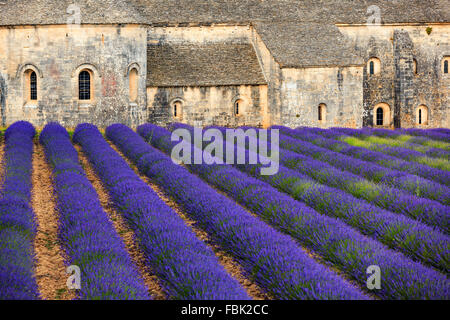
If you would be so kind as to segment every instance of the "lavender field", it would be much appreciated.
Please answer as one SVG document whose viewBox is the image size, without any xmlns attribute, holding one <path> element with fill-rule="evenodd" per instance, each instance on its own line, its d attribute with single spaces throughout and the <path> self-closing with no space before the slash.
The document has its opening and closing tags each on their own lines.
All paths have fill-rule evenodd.
<svg viewBox="0 0 450 320">
<path fill-rule="evenodd" d="M 79 125 L 72 133 L 56 123 L 50 123 L 39 132 L 28 122 L 16 122 L 3 133 L 1 146 L 0 253 L 0 299 L 91 300 L 349 300 L 449 299 L 450 223 L 450 129 L 334 129 L 271 127 L 279 133 L 279 159 L 277 172 L 272 175 L 261 175 L 262 163 L 199 164 L 175 163 L 170 155 L 178 143 L 171 138 L 178 128 L 194 133 L 196 129 L 185 124 L 174 123 L 164 128 L 149 123 L 133 129 L 121 124 L 112 125 L 103 130 L 89 124 Z M 256 137 L 248 137 L 248 145 L 233 145 L 235 154 L 250 159 L 255 151 L 248 146 Z M 374 266 L 379 269 L 380 279 L 376 288 L 369 286 L 370 271 Z M 199 149 L 208 150 L 206 144 L 191 144 L 192 155 Z M 221 154 L 210 154 L 211 159 L 224 160 Z M 210 126 L 216 131 L 225 132 L 226 128 Z"/>
</svg>

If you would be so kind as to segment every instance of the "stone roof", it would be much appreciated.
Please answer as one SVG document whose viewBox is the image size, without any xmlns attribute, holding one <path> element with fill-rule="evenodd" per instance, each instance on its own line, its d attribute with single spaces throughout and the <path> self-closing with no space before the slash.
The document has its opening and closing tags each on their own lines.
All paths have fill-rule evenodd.
<svg viewBox="0 0 450 320">
<path fill-rule="evenodd" d="M 282 68 L 295 67 L 336 66 L 342 66 L 361 65 L 365 62 L 358 54 L 352 45 L 335 25 L 314 23 L 297 24 L 282 22 L 273 22 L 269 23 L 263 22 L 256 22 L 254 25 L 256 30 L 277 62 L 279 63 Z"/>
<path fill-rule="evenodd" d="M 81 24 L 110 24 L 133 23 L 144 23 L 148 20 L 139 13 L 130 0 L 31 0 L 27 1 L 21 0 L 0 0 L 0 25 L 41 25 L 64 24 L 68 23 L 68 19 L 74 16 L 74 11 L 68 10 L 74 5 L 79 7 L 80 11 Z"/>
<path fill-rule="evenodd" d="M 252 85 L 267 84 L 264 77 L 255 52 L 251 44 L 247 43 L 215 43 L 205 44 L 179 43 L 177 44 L 150 44 L 148 47 L 147 86 L 205 86 L 228 85 Z"/>
<path fill-rule="evenodd" d="M 81 22 L 89 24 L 130 23 L 162 24 L 167 23 L 246 23 L 257 21 L 295 22 L 300 23 L 312 22 L 321 23 L 365 23 L 367 19 L 367 8 L 372 5 L 380 6 L 382 23 L 424 22 L 450 22 L 450 10 L 448 10 L 448 0 L 294 0 L 76 0 L 0 0 L 0 25 L 28 25 L 51 24 L 65 24 L 69 15 L 66 9 L 72 4 L 80 5 L 81 12 Z"/>
<path fill-rule="evenodd" d="M 411 23 L 450 22 L 450 10 L 448 10 L 448 0 L 318 0 L 132 0 L 135 5 L 147 19 L 149 23 L 238 23 L 258 21 L 273 22 L 288 22 L 305 23 L 309 22 L 334 24 L 335 23 L 348 23 L 357 24 L 366 23 L 368 18 L 367 9 L 374 4 L 380 8 L 382 23 Z"/>
</svg>

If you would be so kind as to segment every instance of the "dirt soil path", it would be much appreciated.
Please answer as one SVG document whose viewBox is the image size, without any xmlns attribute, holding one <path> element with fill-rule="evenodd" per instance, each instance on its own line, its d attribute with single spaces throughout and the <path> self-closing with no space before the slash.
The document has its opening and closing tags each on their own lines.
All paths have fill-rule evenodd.
<svg viewBox="0 0 450 320">
<path fill-rule="evenodd" d="M 109 196 L 108 192 L 103 186 L 94 169 L 80 147 L 81 146 L 75 145 L 79 155 L 80 161 L 85 171 L 88 178 L 94 187 L 99 197 L 102 206 L 112 222 L 117 232 L 121 237 L 125 245 L 126 249 L 132 260 L 135 264 L 152 298 L 158 300 L 163 300 L 167 299 L 166 295 L 159 282 L 159 280 L 153 271 L 146 264 L 144 254 L 140 249 L 138 243 L 136 243 L 134 233 L 128 226 L 124 218 L 114 207 Z"/>
<path fill-rule="evenodd" d="M 194 232 L 199 239 L 206 243 L 213 251 L 221 264 L 229 274 L 237 280 L 246 291 L 251 298 L 255 300 L 268 300 L 272 299 L 255 283 L 245 277 L 245 271 L 235 259 L 224 251 L 218 246 L 212 242 L 208 234 L 199 228 L 194 220 L 190 219 L 180 206 L 158 186 L 147 177 L 141 174 L 135 165 L 130 162 L 118 149 L 115 145 L 108 141 L 113 149 L 120 154 L 140 178 L 148 184 L 168 206 L 174 210 Z"/>
<path fill-rule="evenodd" d="M 59 216 L 55 206 L 56 203 L 53 194 L 53 187 L 50 168 L 46 161 L 42 146 L 36 142 L 34 146 L 32 184 L 33 183 L 31 204 L 38 222 L 37 234 L 35 239 L 36 269 L 36 278 L 40 294 L 44 300 L 71 300 L 76 298 L 75 291 L 68 291 L 66 283 L 68 276 L 66 273 L 66 266 L 64 262 L 64 253 L 58 240 L 58 222 Z"/>
</svg>

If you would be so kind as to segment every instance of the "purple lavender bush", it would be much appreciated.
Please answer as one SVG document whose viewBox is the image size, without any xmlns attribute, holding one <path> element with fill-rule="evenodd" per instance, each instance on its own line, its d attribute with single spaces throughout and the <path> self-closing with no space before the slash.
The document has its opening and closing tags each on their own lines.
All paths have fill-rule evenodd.
<svg viewBox="0 0 450 320">
<path fill-rule="evenodd" d="M 36 230 L 35 215 L 30 205 L 32 185 L 31 177 L 32 171 L 33 139 L 35 135 L 35 129 L 30 123 L 22 121 L 13 124 L 5 131 L 5 150 L 3 163 L 5 172 L 0 202 L 0 300 L 34 300 L 40 298 L 35 277 L 34 241 Z"/>
<path fill-rule="evenodd" d="M 320 161 L 315 159 L 322 159 L 322 148 L 308 142 L 299 140 L 281 135 L 280 140 L 280 145 L 286 149 L 281 151 L 281 160 L 283 165 L 296 170 L 313 178 L 321 183 L 332 187 L 341 189 L 348 193 L 372 203 L 387 210 L 405 215 L 418 220 L 431 226 L 443 230 L 447 235 L 450 231 L 450 219 L 447 213 L 450 209 L 449 207 L 436 201 L 424 198 L 418 197 L 407 192 L 384 184 L 376 183 L 367 180 L 353 173 L 334 167 L 326 162 Z"/>
<path fill-rule="evenodd" d="M 57 207 L 59 214 L 59 226 L 58 235 L 68 257 L 67 265 L 77 265 L 81 271 L 81 290 L 79 290 L 79 299 L 110 300 L 116 299 L 125 300 L 132 299 L 141 300 L 150 298 L 142 278 L 130 258 L 121 239 L 100 203 L 96 192 L 79 163 L 78 154 L 72 144 L 68 133 L 63 127 L 56 123 L 50 123 L 45 127 L 40 136 L 40 142 L 44 146 L 46 157 L 52 168 L 55 194 L 57 198 Z"/>
<path fill-rule="evenodd" d="M 438 201 L 445 205 L 450 205 L 450 188 L 446 186 L 420 177 L 396 170 L 391 169 L 366 161 L 378 155 L 374 155 L 374 152 L 363 148 L 352 147 L 344 143 L 315 134 L 305 135 L 305 129 L 288 130 L 284 127 L 274 126 L 273 129 L 279 129 L 283 132 L 285 132 L 297 139 L 302 140 L 302 144 L 306 149 L 306 146 L 313 148 L 315 143 L 314 154 L 315 159 L 330 163 L 333 166 L 348 171 L 372 181 L 390 186 L 395 188 L 402 189 L 416 196 Z"/>
<path fill-rule="evenodd" d="M 322 215 L 303 204 L 280 192 L 269 185 L 246 175 L 227 165 L 191 165 L 190 168 L 204 179 L 222 190 L 265 220 L 279 229 L 297 239 L 303 244 L 316 252 L 364 286 L 366 279 L 364 273 L 366 267 L 372 264 L 378 264 L 389 275 L 383 279 L 388 283 L 380 292 L 376 292 L 381 298 L 396 299 L 445 299 L 448 295 L 446 276 L 387 248 L 376 241 L 367 238 L 337 219 Z M 321 200 L 321 192 L 326 191 L 334 195 L 331 189 L 327 190 L 316 188 L 316 184 L 310 179 L 296 180 L 297 173 L 281 168 L 283 173 L 272 177 L 267 176 L 266 180 L 275 186 L 294 185 L 299 195 L 306 195 L 300 199 L 322 211 L 338 212 L 337 216 L 350 222 L 361 219 L 361 226 L 366 230 L 372 229 L 372 236 L 378 237 L 378 232 L 382 234 L 379 238 L 389 239 L 389 228 L 383 229 L 386 216 L 371 218 L 376 212 L 370 212 L 372 208 L 359 204 L 359 209 L 368 210 L 366 215 L 360 213 L 356 210 L 351 210 L 351 202 L 338 203 L 343 200 L 339 195 L 335 201 L 329 202 L 329 195 Z M 153 125 L 148 124 L 139 127 L 138 132 L 156 147 L 170 154 L 174 144 L 169 131 Z M 238 168 L 261 179 L 258 166 L 246 165 L 239 165 Z M 410 232 L 414 233 L 415 222 L 412 223 Z M 335 204 L 340 211 L 340 213 L 334 209 Z"/>
<path fill-rule="evenodd" d="M 125 126 L 121 125 L 114 125 L 107 128 L 106 135 L 112 141 L 121 149 L 124 154 L 137 164 L 141 172 L 150 177 L 177 201 L 189 216 L 193 217 L 204 230 L 211 236 L 213 240 L 240 262 L 249 278 L 257 283 L 276 299 L 366 299 L 365 295 L 345 281 L 332 271 L 317 263 L 291 238 L 277 231 L 248 212 L 228 198 L 218 193 L 207 184 L 183 167 L 174 164 L 171 158 L 151 147 L 137 134 Z"/>
<path fill-rule="evenodd" d="M 433 148 L 404 141 L 390 140 L 380 140 L 373 134 L 373 130 L 367 128 L 361 129 L 335 128 L 331 130 L 316 131 L 319 135 L 324 135 L 328 138 L 339 140 L 342 146 L 347 146 L 343 142 L 371 150 L 376 157 L 367 159 L 367 161 L 377 162 L 381 165 L 390 167 L 397 170 L 404 171 L 432 180 L 448 185 L 449 183 L 449 168 L 448 161 L 450 158 L 450 152 L 444 150 L 439 148 Z M 311 132 L 310 128 L 296 129 L 305 132 Z M 439 174 L 444 174 L 444 178 L 437 178 Z M 351 140 L 355 138 L 359 140 Z"/>
<path fill-rule="evenodd" d="M 147 262 L 157 274 L 165 291 L 171 299 L 220 300 L 242 300 L 249 299 L 245 291 L 236 280 L 231 277 L 219 263 L 213 251 L 205 245 L 174 211 L 144 182 L 135 173 L 118 153 L 112 149 L 95 126 L 88 124 L 82 124 L 77 127 L 73 138 L 74 142 L 80 144 L 105 186 L 108 190 L 115 206 L 123 213 L 126 220 L 135 233 L 138 242 L 144 253 Z"/>
<path fill-rule="evenodd" d="M 408 129 L 403 129 L 401 130 L 402 134 L 404 134 L 422 137 L 422 136 L 431 139 L 445 142 L 450 143 L 450 134 L 448 133 L 448 129 L 442 129 L 439 131 L 435 129 L 427 130 L 426 128 L 425 130 L 421 129 L 410 128 Z"/>
<path fill-rule="evenodd" d="M 437 147 L 441 144 L 423 136 L 411 136 L 407 135 L 401 130 L 393 130 L 374 128 L 351 129 L 349 128 L 333 128 L 330 130 L 317 129 L 315 133 L 320 134 L 333 139 L 342 135 L 346 135 L 356 137 L 363 139 L 372 136 L 384 138 L 394 139 L 394 141 L 401 144 L 404 148 L 417 151 L 429 157 L 448 159 L 450 158 L 450 150 Z M 303 128 L 306 129 L 310 128 Z"/>
</svg>

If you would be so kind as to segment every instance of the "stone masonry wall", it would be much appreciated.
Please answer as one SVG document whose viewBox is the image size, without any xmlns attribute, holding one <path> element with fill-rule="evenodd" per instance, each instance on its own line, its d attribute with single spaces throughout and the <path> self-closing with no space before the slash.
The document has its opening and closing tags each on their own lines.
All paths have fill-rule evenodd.
<svg viewBox="0 0 450 320">
<path fill-rule="evenodd" d="M 216 125 L 231 127 L 244 126 L 242 125 L 262 126 L 262 111 L 266 109 L 267 103 L 267 85 L 253 86 L 243 85 L 241 86 L 199 87 L 148 87 L 147 92 L 149 111 L 149 117 L 152 122 L 160 125 L 164 125 L 171 122 L 181 122 L 197 126 Z M 173 108 L 173 104 L 177 101 L 181 102 L 181 110 L 178 110 L 178 118 L 174 117 Z M 239 115 L 235 115 L 234 110 L 234 103 L 237 99 L 241 100 Z"/>
<path fill-rule="evenodd" d="M 251 30 L 251 39 L 268 85 L 267 93 L 268 95 L 268 101 L 267 110 L 263 110 L 263 127 L 266 128 L 276 124 L 282 124 L 281 92 L 282 76 L 282 72 L 280 66 L 271 53 L 259 35 L 253 27 Z"/>
<path fill-rule="evenodd" d="M 450 55 L 450 25 L 441 24 L 422 25 L 415 25 L 355 26 L 341 26 L 340 30 L 352 40 L 355 47 L 366 61 L 373 57 L 377 57 L 381 62 L 381 71 L 379 75 L 368 75 L 367 65 L 364 71 L 364 126 L 374 126 L 373 117 L 374 107 L 380 103 L 386 103 L 390 106 L 391 114 L 391 122 L 387 127 L 419 127 L 423 128 L 432 127 L 449 127 L 450 101 L 450 74 L 443 74 L 441 66 L 443 58 Z M 417 108 L 421 105 L 427 106 L 429 113 L 428 124 L 417 125 Z M 414 73 L 414 58 L 417 63 L 417 73 Z"/>
<path fill-rule="evenodd" d="M 146 97 L 146 66 L 147 62 L 146 49 L 147 28 L 133 25 L 99 26 L 88 25 L 76 26 L 58 25 L 60 26 L 16 27 L 0 28 L 0 53 L 0 102 L 3 127 L 19 120 L 27 120 L 40 127 L 51 121 L 57 121 L 66 126 L 73 127 L 82 122 L 90 122 L 103 127 L 116 122 L 120 122 L 134 126 L 147 120 Z M 78 100 L 78 72 L 87 67 L 93 72 L 94 98 L 88 103 Z M 38 101 L 28 101 L 24 74 L 28 70 L 34 70 L 38 76 Z M 135 66 L 138 70 L 138 96 L 135 103 L 130 102 L 128 74 L 129 68 Z"/>
<path fill-rule="evenodd" d="M 244 84 L 240 85 L 216 86 L 199 86 L 147 87 L 149 121 L 163 125 L 169 122 L 180 121 L 194 125 L 219 125 L 231 127 L 245 125 L 262 126 L 268 114 L 267 85 L 253 85 Z M 194 27 L 182 26 L 174 27 L 164 26 L 148 28 L 148 45 L 169 44 L 180 44 L 191 45 L 218 43 L 251 43 L 251 26 L 206 26 Z M 174 101 L 182 101 L 182 112 L 178 118 L 173 117 L 173 105 Z M 243 101 L 240 106 L 240 115 L 236 116 L 234 112 L 234 102 L 239 99 Z M 209 72 L 207 65 L 201 72 Z"/>
<path fill-rule="evenodd" d="M 338 67 L 316 68 L 290 69 L 282 69 L 283 73 L 282 94 L 282 123 L 287 126 L 294 128 L 300 126 L 315 126 L 327 128 L 339 126 L 357 128 L 362 127 L 363 81 L 363 67 Z M 321 122 L 319 121 L 318 108 L 320 104 L 325 104 L 325 113 Z"/>
<path fill-rule="evenodd" d="M 227 125 L 260 125 L 266 127 L 276 123 L 289 126 L 345 126 L 350 127 L 373 126 L 374 106 L 386 102 L 391 112 L 388 127 L 450 127 L 450 75 L 442 72 L 442 60 L 450 55 L 449 24 L 411 25 L 401 24 L 373 27 L 350 25 L 339 25 L 340 30 L 365 61 L 376 56 L 381 62 L 380 75 L 368 75 L 367 67 L 353 66 L 349 67 L 329 66 L 310 68 L 281 68 L 254 28 L 249 25 L 160 26 L 156 27 L 133 25 L 32 26 L 0 27 L 0 87 L 0 101 L 1 125 L 6 126 L 17 120 L 27 120 L 40 127 L 51 121 L 57 121 L 69 128 L 83 122 L 91 122 L 103 127 L 118 122 L 134 126 L 149 120 L 161 124 L 173 121 L 172 104 L 178 98 L 182 103 L 182 122 Z M 189 86 L 183 87 L 146 87 L 147 74 L 147 43 L 207 43 L 211 42 L 252 43 L 268 85 Z M 78 72 L 88 67 L 93 71 L 94 98 L 88 103 L 78 100 Z M 29 101 L 25 82 L 27 69 L 35 71 L 38 77 L 38 102 Z M 138 69 L 138 96 L 135 102 L 130 102 L 128 72 L 132 66 Z M 417 125 L 417 107 L 427 105 L 429 117 L 426 125 Z M 240 97 L 243 101 L 240 117 L 233 114 L 234 101 Z M 318 122 L 318 104 L 326 104 L 326 117 Z M 414 61 L 417 61 L 417 73 L 414 72 Z"/>
</svg>

